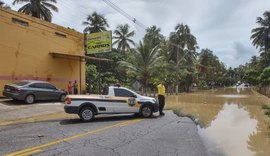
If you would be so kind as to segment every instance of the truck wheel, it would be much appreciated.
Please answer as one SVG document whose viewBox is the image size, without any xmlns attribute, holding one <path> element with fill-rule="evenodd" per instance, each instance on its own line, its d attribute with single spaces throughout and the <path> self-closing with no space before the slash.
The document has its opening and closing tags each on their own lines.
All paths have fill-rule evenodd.
<svg viewBox="0 0 270 156">
<path fill-rule="evenodd" d="M 152 106 L 146 105 L 147 106 L 143 106 L 141 110 L 141 115 L 146 118 L 147 118 L 151 117 L 153 113 L 153 109 Z"/>
<path fill-rule="evenodd" d="M 35 99 L 34 95 L 30 94 L 26 96 L 24 101 L 26 102 L 24 103 L 30 104 L 34 103 Z"/>
<path fill-rule="evenodd" d="M 94 113 L 93 109 L 89 107 L 83 107 L 79 114 L 79 115 L 81 119 L 82 120 L 86 122 L 88 122 L 94 119 L 95 114 Z"/>
</svg>

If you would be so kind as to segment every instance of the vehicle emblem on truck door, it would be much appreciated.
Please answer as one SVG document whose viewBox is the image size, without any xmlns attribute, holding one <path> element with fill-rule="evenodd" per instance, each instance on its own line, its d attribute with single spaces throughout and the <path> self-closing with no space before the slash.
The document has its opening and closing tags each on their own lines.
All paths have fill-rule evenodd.
<svg viewBox="0 0 270 156">
<path fill-rule="evenodd" d="M 130 98 L 128 99 L 128 103 L 130 106 L 134 106 L 135 104 L 135 98 Z"/>
</svg>

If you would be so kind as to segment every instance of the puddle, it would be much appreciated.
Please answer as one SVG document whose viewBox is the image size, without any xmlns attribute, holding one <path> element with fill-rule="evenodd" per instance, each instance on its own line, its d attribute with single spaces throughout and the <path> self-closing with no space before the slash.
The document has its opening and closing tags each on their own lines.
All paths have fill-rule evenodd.
<svg viewBox="0 0 270 156">
<path fill-rule="evenodd" d="M 218 97 L 231 98 L 246 98 L 249 96 L 245 95 L 215 95 Z"/>
<path fill-rule="evenodd" d="M 201 137 L 210 156 L 254 156 L 252 155 L 268 156 L 270 152 L 270 120 L 264 113 L 262 109 L 262 104 L 270 104 L 270 100 L 267 98 L 257 94 L 249 88 L 241 89 L 240 91 L 235 88 L 227 88 L 208 91 L 202 91 L 195 93 L 188 94 L 184 93 L 177 96 L 168 96 L 166 99 L 166 108 L 171 109 L 179 116 L 186 116 L 192 119 L 198 126 L 198 132 Z"/>
</svg>

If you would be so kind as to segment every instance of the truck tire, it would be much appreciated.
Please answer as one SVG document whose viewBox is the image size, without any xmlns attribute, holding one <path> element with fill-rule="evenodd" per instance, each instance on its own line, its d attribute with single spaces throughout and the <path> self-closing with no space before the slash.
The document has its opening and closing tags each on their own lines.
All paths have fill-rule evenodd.
<svg viewBox="0 0 270 156">
<path fill-rule="evenodd" d="M 79 115 L 82 121 L 87 122 L 92 121 L 94 119 L 95 115 L 95 113 L 91 107 L 83 107 L 79 113 Z"/>
<path fill-rule="evenodd" d="M 141 110 L 141 114 L 144 118 L 148 118 L 152 116 L 153 112 L 153 107 L 149 105 L 145 105 L 147 106 L 143 106 Z"/>
</svg>

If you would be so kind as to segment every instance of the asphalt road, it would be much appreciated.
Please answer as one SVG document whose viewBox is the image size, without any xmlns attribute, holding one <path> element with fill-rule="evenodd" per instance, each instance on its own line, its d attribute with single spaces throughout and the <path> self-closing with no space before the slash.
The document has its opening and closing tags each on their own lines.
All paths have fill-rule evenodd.
<svg viewBox="0 0 270 156">
<path fill-rule="evenodd" d="M 177 117 L 172 111 L 167 111 L 164 117 L 155 116 L 149 119 L 139 118 L 132 115 L 112 116 L 104 116 L 96 119 L 92 122 L 84 123 L 77 119 L 54 120 L 52 121 L 18 124 L 6 126 L 0 126 L 0 155 L 17 155 L 29 155 L 48 156 L 52 155 L 67 156 L 67 155 L 74 156 L 120 156 L 142 156 L 172 155 L 191 156 L 202 156 L 207 155 L 206 150 L 197 132 L 196 125 L 188 118 Z"/>
</svg>

